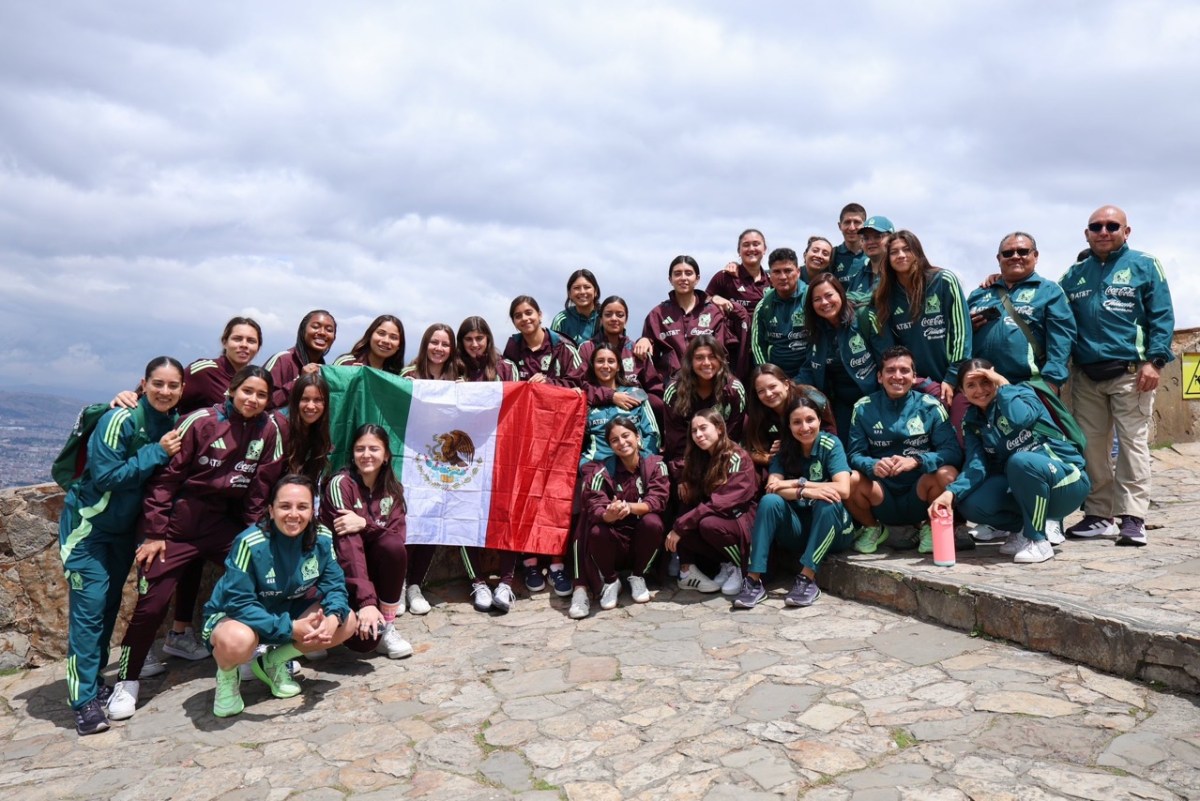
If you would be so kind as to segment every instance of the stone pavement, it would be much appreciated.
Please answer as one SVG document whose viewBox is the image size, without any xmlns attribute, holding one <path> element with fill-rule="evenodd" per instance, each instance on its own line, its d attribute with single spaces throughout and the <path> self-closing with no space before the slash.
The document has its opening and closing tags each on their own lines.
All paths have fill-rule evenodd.
<svg viewBox="0 0 1200 801">
<path fill-rule="evenodd" d="M 0 799 L 253 799 L 257 801 L 420 798 L 487 799 L 801 799 L 871 801 L 887 799 L 1200 799 L 1200 697 L 1163 688 L 1188 686 L 1200 673 L 1195 653 L 1200 605 L 1200 539 L 1188 525 L 1200 517 L 1200 445 L 1156 451 L 1156 500 L 1148 549 L 1114 548 L 1111 542 L 1070 542 L 1047 564 L 1017 567 L 983 546 L 948 570 L 911 555 L 850 556 L 828 566 L 821 581 L 846 597 L 827 593 L 809 610 L 784 609 L 787 576 L 773 582 L 771 598 L 755 610 L 732 612 L 726 599 L 662 589 L 648 605 L 634 605 L 625 594 L 619 608 L 576 623 L 566 618 L 566 601 L 542 595 L 522 599 L 505 618 L 479 614 L 467 602 L 465 581 L 429 588 L 433 613 L 399 621 L 418 653 L 399 663 L 337 650 L 325 662 L 305 664 L 299 698 L 274 700 L 256 680 L 244 684 L 247 712 L 226 721 L 212 717 L 213 664 L 172 661 L 168 675 L 145 681 L 138 715 L 105 734 L 77 739 L 67 706 L 63 664 L 0 676 Z M 1072 661 L 1017 647 L 994 636 L 1072 657 Z M 1149 686 L 1088 667 L 1152 680 Z"/>
<path fill-rule="evenodd" d="M 256 680 L 243 684 L 248 709 L 236 719 L 212 717 L 213 664 L 172 662 L 168 675 L 145 681 L 138 715 L 105 734 L 77 739 L 66 706 L 62 663 L 0 678 L 0 797 L 22 799 L 253 799 L 257 801 L 422 798 L 602 801 L 621 798 L 729 801 L 748 799 L 878 800 L 891 799 L 1200 799 L 1200 711 L 1195 697 L 1168 693 L 1011 645 L 914 620 L 890 610 L 825 595 L 809 610 L 785 609 L 781 598 L 788 582 L 775 582 L 772 596 L 755 610 L 732 612 L 724 598 L 660 590 L 650 604 L 634 605 L 625 594 L 619 607 L 577 623 L 566 618 L 566 601 L 541 595 L 520 601 L 507 617 L 475 613 L 462 586 L 432 588 L 433 613 L 400 620 L 418 653 L 403 662 L 335 650 L 323 663 L 305 663 L 300 697 L 274 700 Z"/>
</svg>

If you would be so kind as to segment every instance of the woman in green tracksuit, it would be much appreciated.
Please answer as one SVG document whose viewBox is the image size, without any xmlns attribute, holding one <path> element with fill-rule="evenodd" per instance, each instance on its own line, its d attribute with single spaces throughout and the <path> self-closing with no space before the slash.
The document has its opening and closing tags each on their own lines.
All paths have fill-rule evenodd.
<svg viewBox="0 0 1200 801">
<path fill-rule="evenodd" d="M 1053 558 L 1054 553 L 1045 533 L 1046 520 L 1061 519 L 1080 507 L 1091 488 L 1084 466 L 1084 460 L 1077 447 L 1063 435 L 1034 391 L 1027 386 L 1010 384 L 986 359 L 971 359 L 960 370 L 960 391 L 971 405 L 963 424 L 967 460 L 961 473 L 930 505 L 930 515 L 956 506 L 964 517 L 1015 533 L 1001 547 L 1001 554 L 1012 555 L 1016 563 L 1037 563 Z"/>
<path fill-rule="evenodd" d="M 104 704 L 112 691 L 102 683 L 99 672 L 107 660 L 108 648 L 121 600 L 122 590 L 134 558 L 135 539 L 134 528 L 142 508 L 143 486 L 150 476 L 180 450 L 181 438 L 174 429 L 176 418 L 173 411 L 183 394 L 183 367 L 177 360 L 164 356 L 152 360 L 146 367 L 137 404 L 133 409 L 113 408 L 101 417 L 87 444 L 87 465 L 80 480 L 69 489 L 59 524 L 60 551 L 69 590 L 67 684 L 79 735 L 99 733 L 109 728 Z"/>
<path fill-rule="evenodd" d="M 233 541 L 223 574 L 204 609 L 203 641 L 210 647 L 218 667 L 213 712 L 218 717 L 237 715 L 245 708 L 240 691 L 240 665 L 250 660 L 254 674 L 267 685 L 274 697 L 289 698 L 299 694 L 300 688 L 289 673 L 287 662 L 305 652 L 330 648 L 352 637 L 357 627 L 356 617 L 349 607 L 344 575 L 333 550 L 333 534 L 314 520 L 314 483 L 304 475 L 292 474 L 279 479 L 271 491 L 266 519 L 244 531 Z M 275 646 L 262 656 L 254 656 L 260 642 Z"/>
</svg>

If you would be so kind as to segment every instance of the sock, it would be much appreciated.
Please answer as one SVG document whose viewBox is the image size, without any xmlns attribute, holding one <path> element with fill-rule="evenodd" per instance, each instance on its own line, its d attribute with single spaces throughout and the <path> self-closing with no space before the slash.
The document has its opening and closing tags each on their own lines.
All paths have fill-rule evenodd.
<svg viewBox="0 0 1200 801">
<path fill-rule="evenodd" d="M 265 667 L 274 667 L 300 656 L 301 652 L 292 644 L 288 644 L 271 649 L 261 658 Z"/>
<path fill-rule="evenodd" d="M 562 571 L 565 567 L 565 563 L 552 563 L 549 568 L 550 570 L 555 571 Z"/>
<path fill-rule="evenodd" d="M 379 606 L 381 614 L 385 623 L 389 624 L 393 623 L 397 615 L 400 605 L 399 601 L 390 603 L 380 601 Z"/>
</svg>

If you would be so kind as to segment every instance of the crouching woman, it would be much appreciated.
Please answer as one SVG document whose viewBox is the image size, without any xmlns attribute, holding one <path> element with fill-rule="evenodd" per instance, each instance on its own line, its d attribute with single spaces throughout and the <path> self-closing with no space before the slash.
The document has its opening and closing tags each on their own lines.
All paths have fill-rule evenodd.
<svg viewBox="0 0 1200 801">
<path fill-rule="evenodd" d="M 314 519 L 314 483 L 305 476 L 293 474 L 285 476 L 271 490 L 267 516 L 261 524 L 249 528 L 235 538 L 225 565 L 226 571 L 217 583 L 204 610 L 203 640 L 211 649 L 218 667 L 213 712 L 218 717 L 230 717 L 243 711 L 239 665 L 250 660 L 254 674 L 267 685 L 274 697 L 287 698 L 297 695 L 301 688 L 289 674 L 287 662 L 301 654 L 339 645 L 355 633 L 357 621 L 348 604 L 344 574 L 334 554 L 332 534 Z M 260 642 L 274 647 L 256 658 L 255 651 Z"/>
</svg>

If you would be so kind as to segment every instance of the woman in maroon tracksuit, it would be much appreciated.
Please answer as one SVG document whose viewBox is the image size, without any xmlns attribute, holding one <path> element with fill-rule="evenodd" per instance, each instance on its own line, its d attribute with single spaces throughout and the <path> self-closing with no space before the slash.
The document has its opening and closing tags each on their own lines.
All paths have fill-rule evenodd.
<svg viewBox="0 0 1200 801">
<path fill-rule="evenodd" d="M 581 394 L 583 366 L 575 347 L 569 339 L 543 327 L 540 307 L 533 297 L 521 294 L 510 303 L 510 317 L 518 332 L 510 338 L 504 351 L 504 357 L 516 365 L 519 379 L 536 383 L 547 383 L 574 389 Z M 548 576 L 558 597 L 569 597 L 573 591 L 573 585 L 566 573 L 563 557 L 551 559 Z M 525 557 L 524 562 L 524 582 L 529 592 L 540 592 L 547 586 L 537 557 Z"/>
<path fill-rule="evenodd" d="M 737 594 L 741 588 L 743 567 L 747 558 L 756 505 L 758 482 L 754 463 L 746 451 L 729 438 L 723 418 L 716 409 L 706 409 L 695 414 L 691 422 L 691 437 L 678 490 L 683 509 L 665 540 L 666 550 L 680 554 L 679 588 L 709 593 L 721 591 L 729 595 Z M 700 558 L 721 565 L 716 577 L 711 579 L 695 565 Z"/>
<path fill-rule="evenodd" d="M 699 265 L 692 256 L 680 255 L 671 262 L 668 273 L 672 289 L 667 299 L 653 308 L 646 317 L 641 338 L 634 345 L 634 355 L 640 359 L 650 357 L 665 382 L 670 380 L 679 368 L 690 340 L 698 334 L 710 334 L 723 344 L 730 356 L 731 368 L 735 375 L 741 375 L 749 360 L 749 317 L 742 305 L 730 303 L 726 312 L 711 301 L 705 292 L 695 289 L 699 281 Z"/>
<path fill-rule="evenodd" d="M 464 381 L 472 382 L 487 381 L 516 381 L 520 379 L 515 365 L 500 355 L 496 348 L 493 334 L 487 321 L 479 316 L 469 316 L 463 320 L 457 332 L 457 349 L 460 362 L 459 372 Z"/>
<path fill-rule="evenodd" d="M 615 455 L 606 459 L 590 462 L 583 467 L 581 479 L 583 498 L 583 536 L 576 544 L 576 584 L 569 612 L 571 618 L 580 619 L 589 615 L 589 591 L 598 596 L 600 609 L 613 609 L 617 604 L 620 588 L 617 570 L 621 562 L 630 564 L 629 586 L 633 600 L 639 604 L 651 600 L 645 579 L 663 542 L 664 523 L 662 518 L 670 492 L 670 483 L 665 465 L 660 457 L 652 455 L 642 456 L 637 424 L 629 417 L 617 416 L 606 427 L 604 435 Z"/>
<path fill-rule="evenodd" d="M 324 310 L 313 310 L 306 314 L 298 327 L 296 343 L 293 347 L 274 355 L 266 363 L 265 367 L 271 374 L 274 384 L 269 408 L 285 407 L 288 402 L 293 383 L 300 374 L 319 371 L 336 338 L 336 322 L 331 314 Z"/>
<path fill-rule="evenodd" d="M 368 366 L 394 374 L 399 374 L 404 365 L 405 341 L 404 327 L 400 319 L 392 315 L 380 315 L 374 319 L 349 353 L 340 356 L 332 363 L 336 366 Z"/>
<path fill-rule="evenodd" d="M 334 545 L 338 560 L 345 574 L 350 606 L 357 616 L 359 631 L 345 644 L 353 650 L 366 653 L 373 649 L 393 659 L 411 656 L 414 650 L 395 628 L 395 619 L 400 607 L 407 561 L 406 540 L 406 508 L 402 487 L 395 476 L 388 434 L 378 425 L 366 424 L 358 428 L 353 436 L 352 454 L 353 464 L 335 474 L 323 490 L 320 512 L 320 521 L 334 533 Z"/>
<path fill-rule="evenodd" d="M 510 303 L 510 317 L 518 333 L 511 336 L 502 355 L 516 366 L 519 380 L 548 383 L 569 388 L 580 387 L 583 365 L 571 340 L 543 327 L 540 307 L 533 297 L 521 294 Z"/>
<path fill-rule="evenodd" d="M 673 478 L 678 478 L 683 462 L 684 454 L 689 443 L 691 422 L 696 413 L 705 408 L 716 408 L 725 420 L 729 439 L 740 441 L 743 433 L 746 405 L 745 387 L 733 376 L 725 348 L 711 335 L 699 334 L 689 342 L 682 365 L 664 393 L 663 455 Z"/>
<path fill-rule="evenodd" d="M 620 357 L 626 376 L 647 393 L 658 424 L 662 425 L 663 412 L 662 395 L 664 387 L 663 377 L 658 374 L 651 359 L 634 357 L 634 344 L 626 334 L 629 311 L 625 299 L 612 294 L 600 303 L 600 323 L 594 336 L 580 345 L 578 352 L 585 371 L 598 344 L 608 342 Z M 589 407 L 615 404 L 628 412 L 641 404 L 634 396 L 584 382 Z"/>
<path fill-rule="evenodd" d="M 142 524 L 145 539 L 134 554 L 139 567 L 139 597 L 121 646 L 119 682 L 110 705 L 110 718 L 114 704 L 121 711 L 116 719 L 132 716 L 139 688 L 137 678 L 179 579 L 189 566 L 207 560 L 221 565 L 235 536 L 264 515 L 266 494 L 252 492 L 259 469 L 271 475 L 273 464 L 282 458 L 284 442 L 275 416 L 266 412 L 272 389 L 271 377 L 263 367 L 248 365 L 233 377 L 225 405 L 195 411 L 177 426 L 183 440 L 180 451 L 147 485 Z"/>
</svg>

